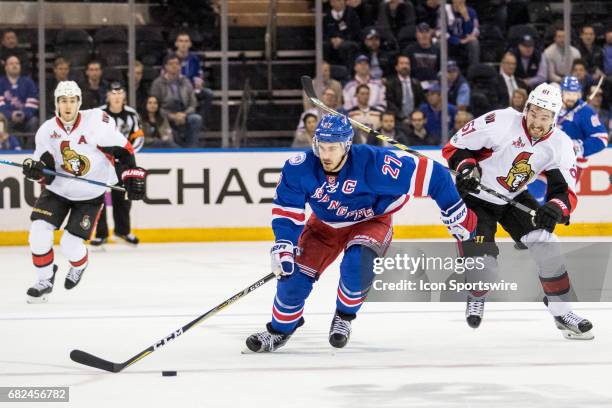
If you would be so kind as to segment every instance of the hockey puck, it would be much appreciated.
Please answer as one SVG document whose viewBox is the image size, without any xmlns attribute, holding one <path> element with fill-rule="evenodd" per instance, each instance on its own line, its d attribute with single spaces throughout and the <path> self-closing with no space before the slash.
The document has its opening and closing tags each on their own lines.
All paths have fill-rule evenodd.
<svg viewBox="0 0 612 408">
<path fill-rule="evenodd" d="M 173 376 L 177 376 L 177 371 L 162 371 L 162 376 L 167 377 Z"/>
</svg>

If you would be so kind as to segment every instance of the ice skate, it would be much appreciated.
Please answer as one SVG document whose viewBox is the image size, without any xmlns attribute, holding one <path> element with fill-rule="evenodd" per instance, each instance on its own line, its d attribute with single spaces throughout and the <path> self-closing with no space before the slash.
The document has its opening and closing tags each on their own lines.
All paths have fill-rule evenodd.
<svg viewBox="0 0 612 408">
<path fill-rule="evenodd" d="M 119 239 L 119 242 L 122 242 L 131 245 L 135 246 L 139 244 L 139 239 L 133 234 L 132 233 L 125 235 L 113 234 L 115 237 Z"/>
<path fill-rule="evenodd" d="M 67 275 L 66 275 L 64 287 L 68 290 L 72 289 L 77 286 L 79 282 L 80 282 L 85 271 L 86 267 L 84 268 L 79 269 L 77 268 L 71 267 Z"/>
<path fill-rule="evenodd" d="M 58 269 L 57 265 L 53 265 L 53 275 L 48 279 L 43 280 L 39 280 L 34 286 L 28 289 L 27 294 L 28 296 L 27 303 L 33 304 L 40 303 L 46 303 L 48 300 L 48 295 L 52 292 L 53 288 L 54 281 L 55 275 Z"/>
<path fill-rule="evenodd" d="M 466 306 L 466 319 L 468 326 L 475 329 L 480 326 L 483 316 L 484 312 L 485 298 L 478 298 L 468 295 L 468 298 Z"/>
<path fill-rule="evenodd" d="M 562 316 L 555 316 L 554 319 L 557 328 L 562 331 L 563 336 L 567 339 L 574 340 L 591 340 L 595 338 L 591 331 L 593 327 L 592 323 L 588 320 L 577 315 L 572 310 Z"/>
<path fill-rule="evenodd" d="M 347 315 L 336 311 L 336 312 L 332 321 L 329 333 L 329 341 L 332 346 L 336 348 L 343 348 L 348 342 L 350 337 L 351 331 L 351 322 L 355 317 L 355 315 Z"/>
<path fill-rule="evenodd" d="M 256 333 L 248 337 L 246 341 L 246 345 L 250 351 L 258 353 L 265 352 L 272 352 L 285 345 L 293 333 L 287 334 L 282 333 L 275 330 L 271 327 L 271 323 L 267 323 L 266 328 L 267 330 L 262 332 Z M 303 319 L 300 320 L 296 329 L 303 324 Z"/>
</svg>

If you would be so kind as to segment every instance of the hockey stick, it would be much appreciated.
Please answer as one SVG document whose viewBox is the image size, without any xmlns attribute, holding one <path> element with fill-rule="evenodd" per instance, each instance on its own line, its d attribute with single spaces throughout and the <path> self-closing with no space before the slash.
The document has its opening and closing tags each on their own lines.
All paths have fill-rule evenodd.
<svg viewBox="0 0 612 408">
<path fill-rule="evenodd" d="M 217 306 L 165 337 L 126 361 L 122 363 L 115 363 L 105 360 L 83 351 L 79 350 L 72 350 L 69 357 L 75 362 L 95 368 L 114 373 L 117 373 L 128 367 L 152 353 L 169 342 L 223 309 L 231 304 L 244 297 L 255 290 L 276 277 L 276 273 L 272 272 L 243 290 L 237 293 Z"/>
<path fill-rule="evenodd" d="M 587 100 L 590 101 L 591 101 L 600 89 L 604 79 L 604 76 L 602 75 L 599 80 L 597 85 L 593 92 L 589 95 Z"/>
<path fill-rule="evenodd" d="M 377 138 L 386 142 L 400 149 L 420 158 L 428 158 L 427 156 L 402 144 L 391 138 L 383 135 L 361 123 L 350 118 L 348 118 L 352 125 L 369 134 L 373 134 Z M 312 104 L 329 113 L 335 115 L 339 115 L 339 113 L 333 109 L 328 107 L 321 101 L 317 98 L 311 77 L 303 76 L 301 78 L 302 85 L 305 92 Z M 534 210 L 486 186 L 479 184 L 479 188 L 484 191 L 531 215 L 532 217 L 536 215 Z M 457 175 L 457 173 L 454 169 L 447 168 L 453 175 Z"/>
<path fill-rule="evenodd" d="M 62 174 L 49 169 L 44 168 L 42 171 L 44 174 L 51 175 L 84 182 L 104 187 L 123 192 L 127 192 L 123 187 L 108 185 L 102 182 L 97 181 L 79 177 Z M 0 164 L 4 164 L 13 166 L 23 168 L 22 164 L 11 161 L 5 160 L 0 160 Z"/>
</svg>

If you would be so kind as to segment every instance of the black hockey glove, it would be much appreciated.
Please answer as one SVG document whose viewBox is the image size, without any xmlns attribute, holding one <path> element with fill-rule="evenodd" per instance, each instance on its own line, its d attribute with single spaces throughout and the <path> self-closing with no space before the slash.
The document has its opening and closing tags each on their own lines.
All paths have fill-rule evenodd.
<svg viewBox="0 0 612 408">
<path fill-rule="evenodd" d="M 128 195 L 128 199 L 133 200 L 142 200 L 145 195 L 145 180 L 147 173 L 143 168 L 139 167 L 134 167 L 126 170 L 122 172 L 121 178 L 125 186 Z"/>
<path fill-rule="evenodd" d="M 457 191 L 463 196 L 469 193 L 477 193 L 479 190 L 478 186 L 479 186 L 481 176 L 480 169 L 476 161 L 472 159 L 469 159 L 459 164 L 457 169 L 456 184 Z"/>
<path fill-rule="evenodd" d="M 558 204 L 553 201 L 549 201 L 537 209 L 536 214 L 534 218 L 534 223 L 536 227 L 544 229 L 552 233 L 556 225 L 557 224 L 562 222 L 564 216 L 563 211 L 559 204 Z"/>
<path fill-rule="evenodd" d="M 44 176 L 43 170 L 46 164 L 41 161 L 36 161 L 30 158 L 28 158 L 23 161 L 23 173 L 25 177 L 33 181 L 40 181 Z"/>
</svg>

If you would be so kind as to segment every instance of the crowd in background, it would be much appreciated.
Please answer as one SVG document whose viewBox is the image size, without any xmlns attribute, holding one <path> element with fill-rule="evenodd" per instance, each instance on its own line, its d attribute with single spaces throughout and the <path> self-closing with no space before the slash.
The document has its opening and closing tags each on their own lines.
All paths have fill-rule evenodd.
<svg viewBox="0 0 612 408">
<path fill-rule="evenodd" d="M 443 125 L 452 134 L 474 118 L 492 109 L 511 107 L 522 111 L 529 91 L 542 82 L 558 82 L 566 75 L 575 75 L 583 86 L 583 96 L 596 111 L 609 131 L 611 123 L 610 109 L 612 82 L 612 27 L 608 27 L 598 41 L 593 24 L 576 27 L 578 35 L 566 57 L 562 25 L 555 25 L 551 44 L 542 43 L 530 30 L 514 35 L 498 61 L 482 63 L 481 57 L 481 28 L 477 11 L 462 0 L 452 0 L 445 5 L 449 62 L 444 68 L 440 63 L 440 0 L 330 0 L 325 3 L 322 77 L 317 92 L 325 104 L 378 131 L 408 145 L 441 145 Z M 137 60 L 135 65 L 136 105 L 145 134 L 145 147 L 200 147 L 213 96 L 205 80 L 202 57 L 191 50 L 192 40 L 189 33 L 181 31 L 175 34 L 163 50 L 163 57 L 151 74 L 151 66 Z M 16 32 L 10 29 L 2 32 L 0 48 L 0 149 L 20 149 L 23 139 L 14 136 L 35 133 L 39 125 L 39 99 L 37 82 L 33 78 L 33 61 L 20 45 Z M 58 53 L 46 84 L 46 111 L 49 118 L 55 111 L 53 91 L 59 81 L 76 80 L 82 91 L 82 109 L 100 107 L 106 103 L 109 86 L 108 74 L 114 67 L 98 59 L 87 60 L 83 69 L 75 70 L 69 58 Z M 292 146 L 309 147 L 320 113 L 304 97 L 304 111 L 299 119 Z M 448 77 L 449 124 L 442 124 L 441 74 Z M 356 131 L 355 143 L 381 143 L 369 135 Z M 606 79 L 601 87 L 596 86 L 600 78 Z M 499 25 L 507 24 L 502 15 Z"/>
<path fill-rule="evenodd" d="M 203 123 L 212 99 L 212 91 L 205 87 L 201 58 L 190 51 L 191 45 L 190 33 L 178 32 L 172 49 L 164 56 L 159 74 L 152 82 L 146 84 L 143 78 L 145 67 L 141 61 L 135 61 L 136 109 L 141 119 L 145 137 L 145 147 L 198 147 Z M 14 134 L 35 134 L 39 126 L 39 101 L 38 88 L 31 75 L 31 67 L 28 55 L 19 49 L 17 36 L 14 30 L 5 30 L 2 34 L 0 57 L 2 70 L 0 78 L 0 150 L 12 150 L 21 149 L 21 144 Z M 110 80 L 105 79 L 103 62 L 96 59 L 89 60 L 82 73 L 73 71 L 69 59 L 59 56 L 53 61 L 53 73 L 46 87 L 46 117 L 52 117 L 55 112 L 54 90 L 60 81 L 75 80 L 79 84 L 82 94 L 81 109 L 98 108 L 106 104 L 110 88 Z"/>
<path fill-rule="evenodd" d="M 612 26 L 605 29 L 605 44 L 597 44 L 594 26 L 587 24 L 579 27 L 579 38 L 575 46 L 570 46 L 570 56 L 565 56 L 565 34 L 561 24 L 554 25 L 553 42 L 539 48 L 532 33 L 528 29 L 506 48 L 497 64 L 481 63 L 480 26 L 477 12 L 463 0 L 451 0 L 445 7 L 449 60 L 446 68 L 440 65 L 440 0 L 404 1 L 331 0 L 323 21 L 325 62 L 318 92 L 325 104 L 374 129 L 407 145 L 441 145 L 442 119 L 441 74 L 448 77 L 448 134 L 452 135 L 472 119 L 491 110 L 510 107 L 522 112 L 530 90 L 543 82 L 560 82 L 565 75 L 575 75 L 582 84 L 584 99 L 593 94 L 588 102 L 596 111 L 608 131 L 611 125 L 610 97 L 604 98 L 604 90 L 609 89 L 612 82 Z M 304 100 L 305 111 L 299 121 L 293 147 L 309 146 L 313 133 L 312 122 L 316 121 L 317 113 Z M 354 143 L 385 143 L 358 132 Z M 601 77 L 609 77 L 600 88 L 595 87 Z M 351 78 L 344 80 L 347 71 Z"/>
</svg>

